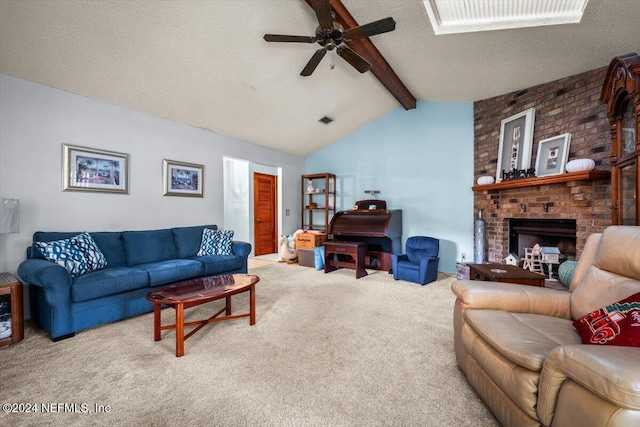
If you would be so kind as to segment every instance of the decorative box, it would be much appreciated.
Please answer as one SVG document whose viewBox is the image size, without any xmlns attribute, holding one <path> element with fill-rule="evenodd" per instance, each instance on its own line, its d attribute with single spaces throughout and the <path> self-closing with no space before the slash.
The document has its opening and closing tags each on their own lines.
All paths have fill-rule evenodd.
<svg viewBox="0 0 640 427">
<path fill-rule="evenodd" d="M 307 233 L 300 233 L 296 234 L 296 247 L 298 250 L 303 249 L 311 250 L 313 252 L 314 247 L 322 246 L 327 239 L 327 233 L 313 233 L 309 232 Z"/>
</svg>

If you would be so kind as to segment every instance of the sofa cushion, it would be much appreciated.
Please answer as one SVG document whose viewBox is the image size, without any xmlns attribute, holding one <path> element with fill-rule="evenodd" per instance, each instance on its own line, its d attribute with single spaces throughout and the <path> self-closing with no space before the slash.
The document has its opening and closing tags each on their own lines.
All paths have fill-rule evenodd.
<svg viewBox="0 0 640 427">
<path fill-rule="evenodd" d="M 149 277 L 150 286 L 155 286 L 200 276 L 204 274 L 204 267 L 202 263 L 196 260 L 182 259 L 172 259 L 170 260 L 160 261 L 156 262 L 136 265 L 137 269 L 147 270 Z"/>
<path fill-rule="evenodd" d="M 204 274 L 205 276 L 223 273 L 232 273 L 238 271 L 244 271 L 245 263 L 245 258 L 233 255 L 210 255 L 206 256 L 202 256 L 191 258 L 195 260 L 196 259 L 204 265 Z"/>
<path fill-rule="evenodd" d="M 214 225 L 206 225 L 204 226 L 178 227 L 171 229 L 176 247 L 178 258 L 188 258 L 196 255 L 200 247 L 203 230 L 206 228 L 216 230 L 218 226 Z"/>
<path fill-rule="evenodd" d="M 526 313 L 515 313 L 499 310 L 478 310 L 473 309 L 465 311 L 465 319 L 481 337 L 499 353 L 516 364 L 532 371 L 540 372 L 544 361 L 551 350 L 559 345 L 576 344 L 582 343 L 580 337 L 573 328 L 571 320 L 542 315 Z"/>
<path fill-rule="evenodd" d="M 122 233 L 122 237 L 126 264 L 132 266 L 177 258 L 177 253 L 171 229 L 163 229 L 161 230 L 137 231 L 126 231 Z"/>
<path fill-rule="evenodd" d="M 580 335 L 584 344 L 606 344 L 611 345 L 640 347 L 640 292 L 618 302 L 594 311 L 581 318 L 572 323 Z"/>
<path fill-rule="evenodd" d="M 109 267 L 119 267 L 125 265 L 124 256 L 120 232 L 92 232 L 89 233 L 105 257 Z M 34 233 L 33 238 L 33 246 L 31 252 L 31 258 L 35 258 L 46 259 L 35 244 L 37 242 L 48 242 L 57 240 L 68 239 L 81 233 L 79 232 L 45 232 L 39 231 Z"/>
<path fill-rule="evenodd" d="M 121 232 L 92 232 L 90 234 L 104 255 L 107 261 L 107 265 L 110 267 L 125 267 L 125 260 L 124 251 L 121 238 Z"/>
<path fill-rule="evenodd" d="M 579 319 L 586 315 L 607 305 L 612 304 L 640 291 L 640 257 L 637 249 L 640 245 L 640 227 L 630 226 L 612 226 L 605 229 L 597 243 L 597 248 L 593 251 L 591 245 L 586 245 L 575 271 L 571 286 L 571 313 L 574 320 Z M 586 244 L 591 242 L 591 235 Z M 591 257 L 585 256 L 586 251 Z M 592 257 L 593 262 L 589 263 Z"/>
<path fill-rule="evenodd" d="M 102 253 L 88 233 L 81 233 L 70 238 L 48 242 L 35 242 L 35 245 L 45 257 L 45 258 L 62 266 L 68 270 L 73 278 L 83 274 L 103 268 L 107 265 L 107 261 Z"/>
<path fill-rule="evenodd" d="M 76 278 L 73 282 L 71 287 L 72 301 L 75 302 L 85 301 L 149 286 L 149 277 L 147 272 L 138 268 L 122 267 L 108 268 L 85 274 Z"/>
</svg>

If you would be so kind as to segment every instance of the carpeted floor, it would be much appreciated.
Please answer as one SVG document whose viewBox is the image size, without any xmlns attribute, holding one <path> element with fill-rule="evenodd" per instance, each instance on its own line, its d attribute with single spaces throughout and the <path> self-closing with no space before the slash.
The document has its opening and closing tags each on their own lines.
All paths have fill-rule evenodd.
<svg viewBox="0 0 640 427">
<path fill-rule="evenodd" d="M 310 268 L 271 262 L 249 270 L 262 278 L 257 287 L 257 324 L 251 327 L 247 318 L 209 325 L 186 341 L 184 358 L 175 358 L 175 333 L 166 330 L 160 343 L 152 340 L 152 313 L 81 332 L 73 338 L 53 344 L 44 333 L 27 322 L 24 341 L 1 351 L 0 402 L 9 403 L 47 404 L 59 412 L 51 413 L 0 414 L 0 425 L 26 426 L 125 425 L 155 426 L 174 425 L 205 426 L 494 426 L 498 424 L 477 396 L 455 364 L 452 337 L 453 296 L 450 290 L 451 277 L 423 286 L 395 280 L 385 272 L 370 271 L 371 275 L 355 281 L 353 270 L 344 269 L 327 274 Z M 187 319 L 204 318 L 221 306 L 218 302 L 187 310 Z M 234 296 L 234 312 L 244 312 L 248 306 L 248 295 Z M 166 322 L 173 320 L 173 310 L 167 308 L 162 312 Z M 108 405 L 109 411 L 96 412 L 96 405 Z"/>
</svg>

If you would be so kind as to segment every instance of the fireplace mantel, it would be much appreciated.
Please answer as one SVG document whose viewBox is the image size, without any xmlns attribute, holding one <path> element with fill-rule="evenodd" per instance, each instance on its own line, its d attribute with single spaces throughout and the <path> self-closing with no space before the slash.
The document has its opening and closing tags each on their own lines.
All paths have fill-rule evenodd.
<svg viewBox="0 0 640 427">
<path fill-rule="evenodd" d="M 498 183 L 483 185 L 476 185 L 472 187 L 473 192 L 500 190 L 545 185 L 581 180 L 602 180 L 610 178 L 610 171 L 600 170 L 587 171 L 561 174 L 548 176 L 527 178 L 503 181 Z"/>
</svg>

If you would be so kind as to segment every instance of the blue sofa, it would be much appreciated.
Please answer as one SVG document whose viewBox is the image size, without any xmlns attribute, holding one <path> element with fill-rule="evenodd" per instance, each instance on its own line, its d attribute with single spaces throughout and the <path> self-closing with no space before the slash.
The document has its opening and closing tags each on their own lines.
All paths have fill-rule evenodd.
<svg viewBox="0 0 640 427">
<path fill-rule="evenodd" d="M 32 247 L 27 248 L 27 259 L 19 265 L 18 274 L 29 286 L 31 317 L 40 326 L 47 331 L 54 341 L 72 336 L 77 332 L 94 326 L 119 320 L 152 311 L 154 305 L 146 300 L 147 293 L 162 286 L 178 281 L 201 276 L 221 274 L 247 273 L 247 261 L 252 247 L 249 243 L 233 241 L 232 248 L 233 255 L 197 256 L 204 228 L 218 229 L 215 225 L 198 226 L 156 230 L 89 233 L 108 262 L 105 268 L 72 278 L 67 269 L 46 259 L 35 245 L 36 241 L 48 242 L 72 237 L 80 233 L 66 232 L 34 232 Z"/>
</svg>

